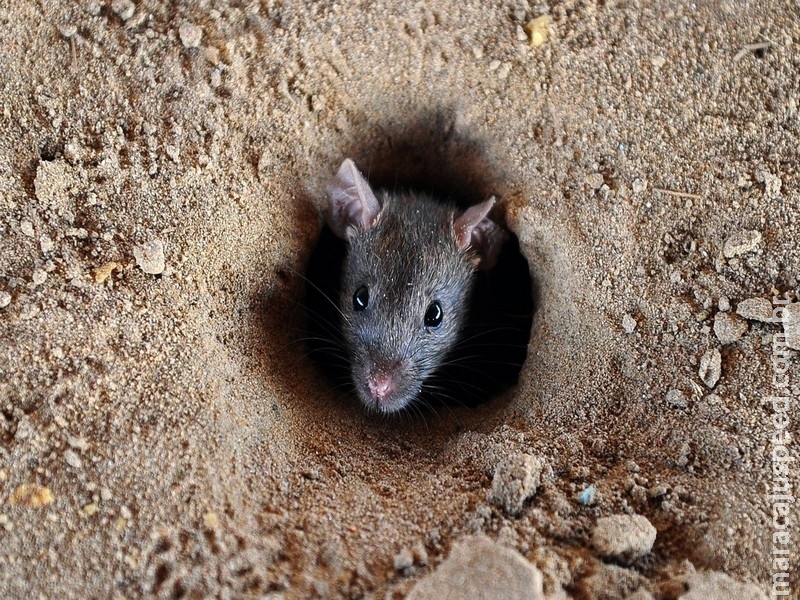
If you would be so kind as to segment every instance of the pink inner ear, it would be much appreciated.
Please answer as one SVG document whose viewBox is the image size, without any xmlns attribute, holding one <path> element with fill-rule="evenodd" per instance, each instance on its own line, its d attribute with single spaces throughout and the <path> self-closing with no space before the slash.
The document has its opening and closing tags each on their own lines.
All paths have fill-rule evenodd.
<svg viewBox="0 0 800 600">
<path fill-rule="evenodd" d="M 494 195 L 491 198 L 479 204 L 470 207 L 465 212 L 454 221 L 454 226 L 457 244 L 458 249 L 462 251 L 467 249 L 472 243 L 476 227 L 485 219 L 495 202 Z"/>
<path fill-rule="evenodd" d="M 454 228 L 456 236 L 456 243 L 459 251 L 465 251 L 469 248 L 473 249 L 478 259 L 477 269 L 488 270 L 495 265 L 506 238 L 506 232 L 487 216 L 495 202 L 496 198 L 492 197 L 482 203 L 471 207 L 454 221 Z"/>
<path fill-rule="evenodd" d="M 327 224 L 338 237 L 346 239 L 348 229 L 352 227 L 365 232 L 373 225 L 381 207 L 367 181 L 358 170 L 350 158 L 344 160 L 336 175 L 328 186 L 327 193 L 328 205 L 325 212 Z"/>
</svg>

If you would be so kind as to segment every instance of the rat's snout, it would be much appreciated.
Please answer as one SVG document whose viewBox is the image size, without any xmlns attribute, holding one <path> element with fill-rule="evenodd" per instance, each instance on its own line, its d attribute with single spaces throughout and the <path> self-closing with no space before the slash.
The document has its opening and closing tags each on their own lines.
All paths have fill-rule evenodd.
<svg viewBox="0 0 800 600">
<path fill-rule="evenodd" d="M 396 381 L 392 372 L 382 371 L 378 371 L 369 374 L 367 381 L 367 385 L 372 398 L 377 401 L 381 401 L 386 399 L 392 395 L 396 387 Z"/>
</svg>

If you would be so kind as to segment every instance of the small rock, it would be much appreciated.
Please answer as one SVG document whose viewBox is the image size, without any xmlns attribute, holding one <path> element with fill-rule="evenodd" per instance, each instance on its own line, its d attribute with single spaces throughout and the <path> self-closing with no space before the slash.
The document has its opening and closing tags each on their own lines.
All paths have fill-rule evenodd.
<svg viewBox="0 0 800 600">
<path fill-rule="evenodd" d="M 648 185 L 647 180 L 640 178 L 636 178 L 632 184 L 633 193 L 638 194 L 643 193 L 647 188 Z"/>
<path fill-rule="evenodd" d="M 437 567 L 435 571 L 417 582 L 408 595 L 406 600 L 461 600 L 466 598 L 475 599 L 532 600 L 544 600 L 542 573 L 515 550 L 500 546 L 484 536 L 479 536 L 464 539 L 455 544 L 449 557 Z"/>
<path fill-rule="evenodd" d="M 765 191 L 765 196 L 770 199 L 774 199 L 780 196 L 782 185 L 782 181 L 780 177 L 765 170 L 760 170 L 755 173 L 756 180 L 764 184 Z"/>
<path fill-rule="evenodd" d="M 55 500 L 51 490 L 47 487 L 36 484 L 22 484 L 16 488 L 9 498 L 8 503 L 14 505 L 32 508 L 38 508 L 50 504 Z"/>
<path fill-rule="evenodd" d="M 525 32 L 530 36 L 530 45 L 533 47 L 538 47 L 544 44 L 548 38 L 551 19 L 549 15 L 542 15 L 527 23 L 524 27 Z"/>
<path fill-rule="evenodd" d="M 78 450 L 85 451 L 88 447 L 88 442 L 84 438 L 71 436 L 66 440 L 69 446 Z"/>
<path fill-rule="evenodd" d="M 666 400 L 669 405 L 674 408 L 678 408 L 682 409 L 687 407 L 688 403 L 687 397 L 681 390 L 675 389 L 670 389 L 666 395 Z"/>
<path fill-rule="evenodd" d="M 622 321 L 622 326 L 624 331 L 629 334 L 633 333 L 637 325 L 637 321 L 629 314 L 624 314 Z"/>
<path fill-rule="evenodd" d="M 746 319 L 764 322 L 770 322 L 772 319 L 772 305 L 770 301 L 764 298 L 751 298 L 738 303 L 736 310 L 737 314 Z"/>
<path fill-rule="evenodd" d="M 35 231 L 32 222 L 28 220 L 23 220 L 20 224 L 20 231 L 25 235 L 29 237 L 35 237 Z"/>
<path fill-rule="evenodd" d="M 524 502 L 535 494 L 541 480 L 542 464 L 541 460 L 529 454 L 521 453 L 515 453 L 501 460 L 495 470 L 491 490 L 488 496 L 489 502 L 501 507 L 508 514 L 514 516 L 521 512 Z"/>
<path fill-rule="evenodd" d="M 800 303 L 793 303 L 785 305 L 782 322 L 784 331 L 786 338 L 786 343 L 791 349 L 800 350 Z"/>
<path fill-rule="evenodd" d="M 398 571 L 403 571 L 409 569 L 414 565 L 414 559 L 411 550 L 407 548 L 403 548 L 399 553 L 394 556 L 393 561 L 394 568 Z"/>
<path fill-rule="evenodd" d="M 82 469 L 82 461 L 80 457 L 74 450 L 69 449 L 64 452 L 64 456 L 65 462 L 69 465 L 77 469 Z"/>
<path fill-rule="evenodd" d="M 66 39 L 70 39 L 76 35 L 78 30 L 74 24 L 69 23 L 67 24 L 62 24 L 57 26 L 57 30 L 59 31 L 60 35 Z"/>
<path fill-rule="evenodd" d="M 200 46 L 203 32 L 201 28 L 194 24 L 189 22 L 183 22 L 179 28 L 179 37 L 184 47 L 189 48 L 196 48 Z"/>
<path fill-rule="evenodd" d="M 734 343 L 739 340 L 746 332 L 748 328 L 747 321 L 734 314 L 720 312 L 715 316 L 713 329 L 716 336 L 722 345 Z"/>
<path fill-rule="evenodd" d="M 656 539 L 657 531 L 647 518 L 641 515 L 615 515 L 598 519 L 592 537 L 592 545 L 601 557 L 614 560 L 622 564 L 629 564 L 649 553 Z"/>
<path fill-rule="evenodd" d="M 9 306 L 12 300 L 12 296 L 8 292 L 2 291 L 0 294 L 0 309 Z"/>
<path fill-rule="evenodd" d="M 512 65 L 510 62 L 503 62 L 497 71 L 497 75 L 499 79 L 504 80 L 507 78 L 510 72 Z"/>
<path fill-rule="evenodd" d="M 597 494 L 597 490 L 595 485 L 592 484 L 588 486 L 578 494 L 577 501 L 581 504 L 587 506 L 593 506 L 596 502 Z"/>
<path fill-rule="evenodd" d="M 118 263 L 111 261 L 113 262 L 108 262 L 94 269 L 94 279 L 96 283 L 104 283 L 112 274 L 115 269 L 119 269 L 122 267 Z"/>
<path fill-rule="evenodd" d="M 37 268 L 33 271 L 32 275 L 32 279 L 33 283 L 37 286 L 41 285 L 46 281 L 48 276 L 46 271 Z"/>
<path fill-rule="evenodd" d="M 585 177 L 585 181 L 588 186 L 592 189 L 599 189 L 603 185 L 604 181 L 604 177 L 602 173 L 590 173 Z"/>
<path fill-rule="evenodd" d="M 756 584 L 738 582 L 724 573 L 711 571 L 695 573 L 688 577 L 683 584 L 687 591 L 679 596 L 679 600 L 766 600 L 767 597 Z"/>
<path fill-rule="evenodd" d="M 721 295 L 718 300 L 718 307 L 720 311 L 726 312 L 730 310 L 730 301 L 727 296 Z"/>
<path fill-rule="evenodd" d="M 762 239 L 762 234 L 758 231 L 750 230 L 733 233 L 726 241 L 724 245 L 723 252 L 724 257 L 729 259 L 737 256 L 751 252 L 758 246 Z"/>
<path fill-rule="evenodd" d="M 656 56 L 652 58 L 651 59 L 651 63 L 656 69 L 660 69 L 662 67 L 666 64 L 666 58 L 662 56 Z"/>
<path fill-rule="evenodd" d="M 121 20 L 126 21 L 130 19 L 135 14 L 135 4 L 130 0 L 112 0 L 111 7 L 113 12 L 119 16 Z"/>
<path fill-rule="evenodd" d="M 156 275 L 163 273 L 165 266 L 165 259 L 164 246 L 162 240 L 155 239 L 144 244 L 134 247 L 133 252 L 138 266 L 146 273 Z"/>
<path fill-rule="evenodd" d="M 203 523 L 206 528 L 210 530 L 214 530 L 218 528 L 219 524 L 219 520 L 217 515 L 214 511 L 209 511 L 203 514 Z"/>
<path fill-rule="evenodd" d="M 700 360 L 699 375 L 701 379 L 709 389 L 713 389 L 721 375 L 721 355 L 718 349 L 714 348 L 704 353 Z"/>
<path fill-rule="evenodd" d="M 40 248 L 42 252 L 46 254 L 50 252 L 55 248 L 55 244 L 51 238 L 44 234 L 39 237 Z"/>
</svg>

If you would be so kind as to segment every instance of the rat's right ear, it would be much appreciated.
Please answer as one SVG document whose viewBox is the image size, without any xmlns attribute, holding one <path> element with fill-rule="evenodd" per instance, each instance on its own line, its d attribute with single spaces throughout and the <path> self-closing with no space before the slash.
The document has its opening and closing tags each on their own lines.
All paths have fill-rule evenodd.
<svg viewBox="0 0 800 600">
<path fill-rule="evenodd" d="M 347 239 L 347 230 L 352 227 L 364 232 L 371 228 L 381 209 L 380 205 L 367 181 L 350 158 L 344 160 L 336 175 L 327 186 L 327 205 L 325 211 L 325 219 L 331 230 L 340 238 Z"/>
</svg>

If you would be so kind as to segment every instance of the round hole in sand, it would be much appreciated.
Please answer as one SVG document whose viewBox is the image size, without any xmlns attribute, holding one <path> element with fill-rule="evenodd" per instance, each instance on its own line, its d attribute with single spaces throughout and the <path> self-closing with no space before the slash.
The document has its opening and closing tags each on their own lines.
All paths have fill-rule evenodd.
<svg viewBox="0 0 800 600">
<path fill-rule="evenodd" d="M 443 357 L 440 367 L 428 378 L 416 400 L 397 412 L 406 412 L 426 407 L 437 411 L 441 407 L 473 407 L 506 390 L 516 382 L 526 357 L 535 305 L 534 286 L 527 261 L 520 251 L 517 237 L 510 231 L 496 264 L 489 271 L 477 271 L 474 276 L 474 288 L 469 302 L 468 319 L 457 344 Z M 347 242 L 337 237 L 327 226 L 323 226 L 316 245 L 310 256 L 306 272 L 306 308 L 308 329 L 307 342 L 309 355 L 318 368 L 327 376 L 333 387 L 347 390 L 354 398 L 349 351 L 342 335 L 341 296 L 341 275 L 348 248 Z M 438 199 L 455 200 L 461 210 L 475 203 L 481 186 L 466 194 L 463 187 L 451 183 L 459 180 L 458 175 L 414 171 L 405 177 L 394 176 L 395 185 L 390 187 L 380 169 L 372 169 L 371 184 L 374 189 L 412 190 L 427 193 Z M 493 219 L 502 225 L 502 217 L 493 214 Z"/>
</svg>

